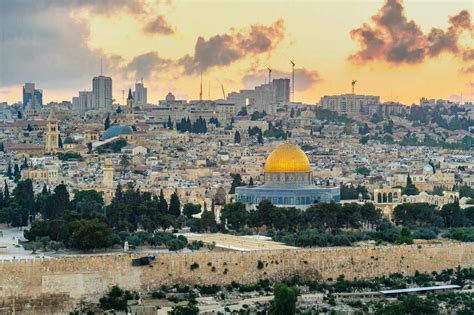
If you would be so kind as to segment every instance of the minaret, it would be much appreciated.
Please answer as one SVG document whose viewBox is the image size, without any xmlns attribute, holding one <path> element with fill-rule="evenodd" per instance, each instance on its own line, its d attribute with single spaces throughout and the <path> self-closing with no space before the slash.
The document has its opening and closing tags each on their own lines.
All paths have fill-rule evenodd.
<svg viewBox="0 0 474 315">
<path fill-rule="evenodd" d="M 45 139 L 45 151 L 51 153 L 51 152 L 55 152 L 59 147 L 59 122 L 54 113 L 54 109 L 52 109 L 47 120 L 46 132 Z"/>
<path fill-rule="evenodd" d="M 111 189 L 115 188 L 114 187 L 113 177 L 114 175 L 114 169 L 110 159 L 106 159 L 104 162 L 104 165 L 102 169 L 103 171 L 103 181 L 102 183 L 104 188 Z"/>
</svg>

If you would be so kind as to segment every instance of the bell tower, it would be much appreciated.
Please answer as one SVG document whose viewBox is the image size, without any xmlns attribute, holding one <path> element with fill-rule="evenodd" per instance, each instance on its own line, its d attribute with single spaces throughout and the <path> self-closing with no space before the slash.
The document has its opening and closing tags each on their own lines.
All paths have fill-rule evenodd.
<svg viewBox="0 0 474 315">
<path fill-rule="evenodd" d="M 103 171 L 103 181 L 102 183 L 103 187 L 109 189 L 113 189 L 114 187 L 113 177 L 114 175 L 114 169 L 112 163 L 110 159 L 106 159 L 104 162 L 104 165 L 102 169 Z"/>
<path fill-rule="evenodd" d="M 54 113 L 54 110 L 51 110 L 47 120 L 46 132 L 45 137 L 45 151 L 51 153 L 51 152 L 55 152 L 59 147 L 59 122 Z"/>
</svg>

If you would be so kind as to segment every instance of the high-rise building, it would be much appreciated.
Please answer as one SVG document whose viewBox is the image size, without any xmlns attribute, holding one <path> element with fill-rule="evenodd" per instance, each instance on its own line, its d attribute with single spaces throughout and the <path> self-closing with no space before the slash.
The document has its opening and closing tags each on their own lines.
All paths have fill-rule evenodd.
<svg viewBox="0 0 474 315">
<path fill-rule="evenodd" d="M 322 108 L 331 110 L 337 112 L 341 114 L 372 114 L 380 108 L 380 97 L 378 96 L 363 95 L 349 94 L 343 94 L 341 95 L 327 96 L 323 96 L 320 100 L 320 104 Z"/>
<path fill-rule="evenodd" d="M 133 97 L 135 104 L 135 106 L 139 106 L 141 108 L 146 105 L 147 105 L 147 88 L 144 88 L 143 81 L 139 83 L 136 83 L 135 86 L 135 90 L 133 93 Z"/>
<path fill-rule="evenodd" d="M 273 85 L 273 89 L 274 101 L 278 103 L 285 103 L 289 102 L 290 98 L 290 79 L 285 79 L 281 78 L 283 79 L 275 79 L 272 81 Z"/>
<path fill-rule="evenodd" d="M 88 110 L 95 110 L 94 95 L 92 91 L 80 91 L 78 97 L 73 97 L 72 102 L 73 106 L 73 110 L 80 114 L 81 116 L 85 114 Z"/>
<path fill-rule="evenodd" d="M 94 105 L 95 109 L 103 111 L 107 111 L 111 109 L 112 101 L 113 103 L 112 94 L 112 80 L 110 77 L 102 76 L 93 77 L 93 85 Z"/>
<path fill-rule="evenodd" d="M 23 88 L 23 105 L 25 108 L 28 107 L 33 109 L 37 109 L 43 105 L 43 91 L 38 89 L 35 89 L 35 84 L 33 83 L 25 83 L 24 87 Z"/>
</svg>

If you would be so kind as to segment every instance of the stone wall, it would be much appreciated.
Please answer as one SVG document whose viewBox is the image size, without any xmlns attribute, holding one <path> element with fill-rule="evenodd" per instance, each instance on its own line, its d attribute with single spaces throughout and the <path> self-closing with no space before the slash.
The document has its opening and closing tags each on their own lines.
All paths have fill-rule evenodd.
<svg viewBox="0 0 474 315">
<path fill-rule="evenodd" d="M 433 245 L 392 246 L 280 250 L 254 252 L 223 252 L 169 253 L 159 254 L 153 265 L 136 267 L 131 266 L 132 255 L 109 255 L 89 256 L 42 260 L 6 261 L 0 263 L 0 311 L 13 309 L 34 312 L 68 311 L 78 302 L 85 299 L 95 301 L 106 293 L 112 285 L 117 284 L 121 287 L 132 290 L 158 288 L 164 284 L 227 284 L 233 281 L 241 283 L 253 283 L 263 278 L 280 280 L 297 274 L 304 278 L 319 279 L 334 279 L 343 273 L 347 279 L 376 277 L 392 273 L 413 274 L 417 271 L 428 272 L 458 267 L 474 267 L 474 243 Z M 199 264 L 198 268 L 191 270 L 191 264 Z"/>
</svg>

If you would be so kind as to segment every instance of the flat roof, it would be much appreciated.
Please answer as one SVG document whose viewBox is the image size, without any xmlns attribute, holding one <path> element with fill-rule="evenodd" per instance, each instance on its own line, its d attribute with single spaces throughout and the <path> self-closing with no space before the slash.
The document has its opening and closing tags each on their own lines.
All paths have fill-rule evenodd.
<svg viewBox="0 0 474 315">
<path fill-rule="evenodd" d="M 440 286 L 421 287 L 413 288 L 402 289 L 390 290 L 384 290 L 380 291 L 380 293 L 385 294 L 398 294 L 403 293 L 420 292 L 437 290 L 454 289 L 458 289 L 462 288 L 458 285 L 442 285 Z"/>
</svg>

